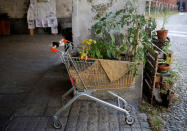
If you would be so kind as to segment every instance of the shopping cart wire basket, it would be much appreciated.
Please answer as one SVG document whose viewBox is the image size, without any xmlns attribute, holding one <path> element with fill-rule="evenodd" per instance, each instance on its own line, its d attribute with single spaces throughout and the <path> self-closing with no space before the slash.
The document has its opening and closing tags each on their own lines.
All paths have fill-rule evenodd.
<svg viewBox="0 0 187 131">
<path fill-rule="evenodd" d="M 59 120 L 60 115 L 75 101 L 81 96 L 86 97 L 97 102 L 106 106 L 108 106 L 124 113 L 126 117 L 126 123 L 130 125 L 134 123 L 134 119 L 135 118 L 130 115 L 131 107 L 127 102 L 126 100 L 111 91 L 112 90 L 123 89 L 131 87 L 134 83 L 135 79 L 131 70 L 128 70 L 129 62 L 125 61 L 119 61 L 96 59 L 89 58 L 86 60 L 81 59 L 78 57 L 71 57 L 71 53 L 74 47 L 73 43 L 67 40 L 63 39 L 59 42 L 53 42 L 51 49 L 51 51 L 59 55 L 61 60 L 64 64 L 67 70 L 70 80 L 71 80 L 72 88 L 67 91 L 62 97 L 62 99 L 65 99 L 70 93 L 74 92 L 74 97 L 70 100 L 60 109 L 55 113 L 50 122 L 50 125 L 57 129 L 61 128 L 62 126 L 61 122 Z M 117 98 L 117 101 L 118 105 L 115 105 L 108 102 L 102 100 L 91 95 L 94 92 L 98 90 L 102 90 Z"/>
</svg>

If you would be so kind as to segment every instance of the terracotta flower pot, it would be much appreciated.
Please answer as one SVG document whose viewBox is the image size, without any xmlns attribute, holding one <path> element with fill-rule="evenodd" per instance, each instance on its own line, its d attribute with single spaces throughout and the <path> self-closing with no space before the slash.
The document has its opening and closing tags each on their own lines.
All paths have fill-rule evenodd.
<svg viewBox="0 0 187 131">
<path fill-rule="evenodd" d="M 158 70 L 161 72 L 168 72 L 168 71 L 170 67 L 170 65 L 165 63 L 159 63 L 158 66 Z"/>
<path fill-rule="evenodd" d="M 174 96 L 174 93 L 171 93 L 169 96 L 169 104 L 171 104 Z"/>
<path fill-rule="evenodd" d="M 165 41 L 167 38 L 168 30 L 157 30 L 157 36 L 160 41 Z"/>
<path fill-rule="evenodd" d="M 173 88 L 174 84 L 170 84 L 169 87 L 171 90 Z"/>
</svg>

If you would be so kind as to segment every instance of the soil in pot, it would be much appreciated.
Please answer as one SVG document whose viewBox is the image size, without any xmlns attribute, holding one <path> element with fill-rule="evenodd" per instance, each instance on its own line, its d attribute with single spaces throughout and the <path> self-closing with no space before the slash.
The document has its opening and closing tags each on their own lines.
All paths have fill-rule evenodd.
<svg viewBox="0 0 187 131">
<path fill-rule="evenodd" d="M 159 63 L 158 65 L 158 69 L 160 73 L 167 73 L 170 67 L 170 65 L 165 63 Z"/>
<path fill-rule="evenodd" d="M 158 30 L 157 32 L 157 36 L 160 41 L 165 41 L 167 38 L 168 30 Z"/>
</svg>

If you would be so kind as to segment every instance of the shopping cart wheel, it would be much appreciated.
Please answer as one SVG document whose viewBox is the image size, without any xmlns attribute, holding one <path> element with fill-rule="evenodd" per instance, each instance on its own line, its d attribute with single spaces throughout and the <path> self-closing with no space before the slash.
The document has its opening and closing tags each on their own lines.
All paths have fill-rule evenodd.
<svg viewBox="0 0 187 131">
<path fill-rule="evenodd" d="M 60 129 L 62 126 L 61 122 L 59 120 L 55 120 L 54 122 L 53 120 L 53 127 L 56 129 Z"/>
<path fill-rule="evenodd" d="M 132 125 L 134 123 L 135 119 L 135 118 L 131 116 L 127 116 L 129 117 L 126 117 L 126 122 L 128 125 Z"/>
<path fill-rule="evenodd" d="M 126 107 L 124 104 L 124 109 L 130 113 L 132 111 L 132 107 L 130 105 L 126 105 Z"/>
</svg>

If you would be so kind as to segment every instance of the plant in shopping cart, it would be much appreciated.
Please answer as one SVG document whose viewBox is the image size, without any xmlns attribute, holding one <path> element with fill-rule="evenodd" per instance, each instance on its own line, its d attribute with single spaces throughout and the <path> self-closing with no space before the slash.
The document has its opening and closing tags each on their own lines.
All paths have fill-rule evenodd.
<svg viewBox="0 0 187 131">
<path fill-rule="evenodd" d="M 84 40 L 82 41 L 79 53 L 80 53 L 81 59 L 83 59 L 87 60 L 88 56 L 88 52 L 91 48 L 91 44 L 92 45 L 96 44 L 96 41 L 92 39 L 88 39 L 90 40 Z"/>
</svg>

